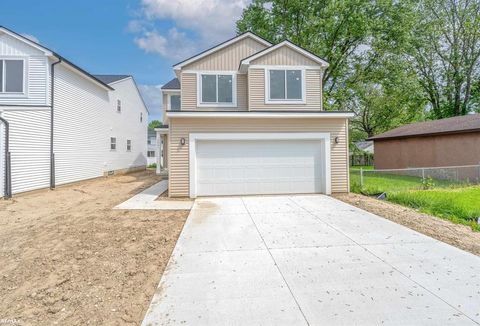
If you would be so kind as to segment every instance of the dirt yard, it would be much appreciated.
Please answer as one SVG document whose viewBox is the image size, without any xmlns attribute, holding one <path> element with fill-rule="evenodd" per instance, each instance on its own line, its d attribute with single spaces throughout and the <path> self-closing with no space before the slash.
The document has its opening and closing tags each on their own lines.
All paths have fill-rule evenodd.
<svg viewBox="0 0 480 326">
<path fill-rule="evenodd" d="M 58 188 L 54 191 L 44 190 L 17 196 L 12 200 L 0 201 L 0 319 L 16 319 L 22 325 L 137 325 L 141 322 L 189 211 L 135 211 L 111 210 L 115 206 L 161 179 L 152 172 L 141 172 L 133 174 L 97 179 Z"/>
<path fill-rule="evenodd" d="M 337 194 L 333 197 L 343 201 L 407 227 L 426 235 L 480 256 L 480 232 L 473 232 L 470 227 L 454 223 L 432 216 L 426 214 L 420 213 L 413 209 L 404 207 L 396 204 L 357 194 L 351 193 L 349 194 Z"/>
</svg>

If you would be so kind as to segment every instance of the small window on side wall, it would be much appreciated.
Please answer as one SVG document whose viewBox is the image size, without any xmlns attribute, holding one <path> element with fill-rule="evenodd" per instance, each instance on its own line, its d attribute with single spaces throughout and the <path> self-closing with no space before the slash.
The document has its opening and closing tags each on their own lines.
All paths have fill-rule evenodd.
<svg viewBox="0 0 480 326">
<path fill-rule="evenodd" d="M 131 140 L 127 140 L 126 149 L 127 151 L 131 151 L 132 147 L 131 142 Z"/>
<path fill-rule="evenodd" d="M 143 114 L 141 111 L 140 116 L 140 122 L 143 122 Z"/>
<path fill-rule="evenodd" d="M 175 111 L 179 111 L 181 108 L 181 96 L 179 95 L 170 95 L 170 110 Z"/>
<path fill-rule="evenodd" d="M 117 100 L 117 112 L 120 113 L 121 113 L 122 107 L 122 105 L 121 100 Z"/>
<path fill-rule="evenodd" d="M 110 140 L 110 149 L 112 150 L 116 150 L 116 139 L 115 137 L 111 137 Z"/>
<path fill-rule="evenodd" d="M 4 60 L 0 60 L 0 93 L 24 94 L 24 60 L 6 59 Z"/>
</svg>

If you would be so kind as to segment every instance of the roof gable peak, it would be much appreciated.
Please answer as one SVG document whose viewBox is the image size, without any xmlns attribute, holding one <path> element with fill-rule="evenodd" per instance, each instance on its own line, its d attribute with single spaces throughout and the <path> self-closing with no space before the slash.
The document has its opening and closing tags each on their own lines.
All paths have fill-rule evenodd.
<svg viewBox="0 0 480 326">
<path fill-rule="evenodd" d="M 208 49 L 185 60 L 178 63 L 173 66 L 174 70 L 181 70 L 185 66 L 194 62 L 202 58 L 214 53 L 235 43 L 246 38 L 250 38 L 268 47 L 272 46 L 272 44 L 266 40 L 251 32 L 247 31 L 215 46 Z"/>
</svg>

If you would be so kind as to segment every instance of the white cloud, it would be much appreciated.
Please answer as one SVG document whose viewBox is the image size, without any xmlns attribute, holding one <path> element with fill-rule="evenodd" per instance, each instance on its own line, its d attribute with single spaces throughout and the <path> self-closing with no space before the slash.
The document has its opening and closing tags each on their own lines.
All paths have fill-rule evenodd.
<svg viewBox="0 0 480 326">
<path fill-rule="evenodd" d="M 163 103 L 161 89 L 162 85 L 139 85 L 139 89 L 142 96 L 149 111 L 149 120 L 158 120 L 162 121 L 163 115 Z"/>
<path fill-rule="evenodd" d="M 179 31 L 175 28 L 171 28 L 165 35 L 161 35 L 157 30 L 143 32 L 142 36 L 135 38 L 136 44 L 147 53 L 156 53 L 166 57 L 178 60 L 185 58 L 185 56 L 194 53 L 196 49 L 195 43 L 187 37 L 185 33 Z"/>
<path fill-rule="evenodd" d="M 38 39 L 39 38 L 37 38 L 34 36 L 30 34 L 24 34 L 26 33 L 22 34 L 20 34 L 24 37 L 34 42 L 39 43 L 40 43 Z"/>
<path fill-rule="evenodd" d="M 141 34 L 136 40 L 137 45 L 148 52 L 154 52 L 166 57 L 178 60 L 186 58 L 217 43 L 221 42 L 235 35 L 235 23 L 240 17 L 244 9 L 252 0 L 142 0 L 142 9 L 143 23 L 138 19 L 131 21 L 127 30 Z M 151 27 L 145 27 L 156 21 L 173 21 L 174 27 L 166 31 L 160 31 Z"/>
</svg>

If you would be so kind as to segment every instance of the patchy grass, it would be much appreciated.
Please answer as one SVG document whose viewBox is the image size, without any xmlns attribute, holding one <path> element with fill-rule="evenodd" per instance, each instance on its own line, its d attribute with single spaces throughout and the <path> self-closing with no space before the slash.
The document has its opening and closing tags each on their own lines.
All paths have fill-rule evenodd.
<svg viewBox="0 0 480 326">
<path fill-rule="evenodd" d="M 417 209 L 422 212 L 450 220 L 455 223 L 469 225 L 473 230 L 480 231 L 480 225 L 476 222 L 480 215 L 480 187 L 471 187 L 452 189 L 436 189 L 415 191 L 395 192 L 387 196 L 388 200 L 399 204 Z"/>
<path fill-rule="evenodd" d="M 411 176 L 394 175 L 385 173 L 368 173 L 364 174 L 364 184 L 362 192 L 360 188 L 360 169 L 356 167 L 350 169 L 350 176 L 351 192 L 372 195 L 387 192 L 387 200 L 399 204 L 416 209 L 424 213 L 429 214 L 461 224 L 468 225 L 474 230 L 480 231 L 480 226 L 477 222 L 478 217 L 480 217 L 480 187 L 462 183 L 436 179 L 430 179 L 428 183 L 428 190 L 424 190 L 424 184 L 421 177 Z M 372 167 L 364 167 L 364 170 L 372 170 Z"/>
</svg>

